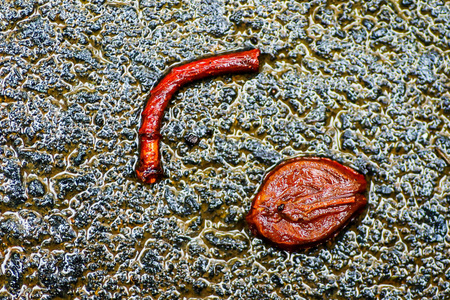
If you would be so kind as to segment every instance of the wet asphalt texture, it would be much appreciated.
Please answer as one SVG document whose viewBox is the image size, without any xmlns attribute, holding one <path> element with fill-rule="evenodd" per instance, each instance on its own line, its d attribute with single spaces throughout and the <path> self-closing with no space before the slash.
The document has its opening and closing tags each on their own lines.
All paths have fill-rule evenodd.
<svg viewBox="0 0 450 300">
<path fill-rule="evenodd" d="M 0 6 L 0 273 L 0 299 L 450 299 L 450 176 L 450 90 L 450 5 L 440 1 L 214 1 L 5 0 Z M 321 246 L 292 253 L 279 250 L 250 235 L 244 219 L 266 172 L 282 160 L 304 155 L 329 157 L 364 174 L 369 182 L 367 209 L 335 237 Z M 138 156 L 137 130 L 148 93 L 172 66 L 208 56 L 259 47 L 263 53 L 260 73 L 216 77 L 185 86 L 172 98 L 163 120 L 161 149 L 165 178 L 154 185 L 144 185 L 136 178 L 134 170 Z"/>
</svg>

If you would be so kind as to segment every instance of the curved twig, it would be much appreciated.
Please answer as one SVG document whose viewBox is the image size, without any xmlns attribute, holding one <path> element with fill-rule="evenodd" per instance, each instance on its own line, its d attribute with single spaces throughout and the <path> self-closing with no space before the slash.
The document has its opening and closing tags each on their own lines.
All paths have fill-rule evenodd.
<svg viewBox="0 0 450 300">
<path fill-rule="evenodd" d="M 138 176 L 144 183 L 154 183 L 163 173 L 160 162 L 159 145 L 161 136 L 160 131 L 161 122 L 165 108 L 173 95 L 179 88 L 186 84 L 199 79 L 231 73 L 254 72 L 258 71 L 259 67 L 259 58 L 260 52 L 257 48 L 252 50 L 229 54 L 198 60 L 172 69 L 151 92 L 146 106 L 142 113 L 142 124 L 139 131 L 140 149 L 140 158 L 138 166 L 136 170 Z"/>
</svg>

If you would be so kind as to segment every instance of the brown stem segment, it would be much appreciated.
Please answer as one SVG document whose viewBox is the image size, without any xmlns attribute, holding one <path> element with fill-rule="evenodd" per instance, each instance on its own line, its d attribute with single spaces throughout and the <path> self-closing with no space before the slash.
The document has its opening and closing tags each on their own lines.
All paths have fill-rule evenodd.
<svg viewBox="0 0 450 300">
<path fill-rule="evenodd" d="M 229 54 L 198 60 L 172 69 L 151 92 L 146 106 L 142 113 L 142 124 L 139 131 L 140 149 L 140 158 L 138 166 L 136 170 L 138 178 L 147 183 L 154 183 L 163 173 L 160 162 L 159 145 L 161 136 L 160 131 L 161 122 L 165 108 L 173 95 L 179 88 L 186 84 L 203 78 L 222 75 L 232 73 L 255 72 L 259 70 L 259 58 L 260 52 L 258 48 L 252 50 Z"/>
<path fill-rule="evenodd" d="M 331 208 L 335 209 L 339 206 L 356 203 L 357 201 L 356 196 L 351 196 L 353 197 L 349 197 L 338 199 L 321 199 L 324 200 L 328 200 L 325 202 L 315 202 L 308 204 L 299 204 L 294 201 L 284 204 L 283 211 L 282 209 L 281 214 L 291 221 L 295 222 L 304 221 L 310 221 L 316 218 L 319 218 L 329 212 L 322 209 Z M 320 213 L 312 214 L 313 211 L 318 211 Z"/>
</svg>

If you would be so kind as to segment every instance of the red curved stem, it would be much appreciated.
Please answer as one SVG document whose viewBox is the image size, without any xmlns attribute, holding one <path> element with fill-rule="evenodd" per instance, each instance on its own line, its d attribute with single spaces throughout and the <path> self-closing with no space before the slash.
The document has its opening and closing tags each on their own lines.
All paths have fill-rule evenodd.
<svg viewBox="0 0 450 300">
<path fill-rule="evenodd" d="M 154 183 L 163 174 L 160 162 L 159 146 L 160 138 L 160 127 L 164 111 L 173 94 L 182 86 L 193 81 L 207 77 L 216 76 L 231 73 L 254 72 L 258 71 L 259 67 L 259 58 L 260 52 L 257 48 L 252 50 L 224 55 L 198 60 L 172 69 L 151 92 L 146 106 L 142 114 L 142 124 L 139 131 L 140 147 L 140 160 L 136 171 L 139 178 L 146 183 Z"/>
</svg>

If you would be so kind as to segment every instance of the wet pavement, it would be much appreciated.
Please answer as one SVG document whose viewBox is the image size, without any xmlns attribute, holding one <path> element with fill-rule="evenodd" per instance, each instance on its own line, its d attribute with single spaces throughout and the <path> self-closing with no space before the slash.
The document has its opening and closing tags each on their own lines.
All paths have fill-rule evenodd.
<svg viewBox="0 0 450 300">
<path fill-rule="evenodd" d="M 450 87 L 450 5 L 440 1 L 200 1 L 10 0 L 0 6 L 0 242 L 0 299 L 450 299 L 450 236 L 448 231 L 450 200 Z M 334 238 L 323 245 L 293 253 L 279 250 L 250 235 L 244 219 L 266 172 L 282 160 L 301 155 L 327 156 L 364 174 L 369 182 L 367 210 Z M 136 178 L 134 170 L 138 156 L 137 130 L 148 93 L 172 66 L 213 55 L 258 47 L 263 52 L 260 73 L 216 77 L 193 83 L 181 89 L 173 98 L 164 116 L 161 146 L 165 178 L 154 185 L 144 185 Z"/>
</svg>

